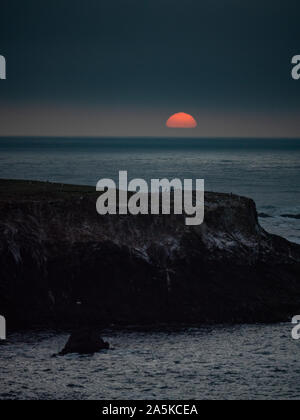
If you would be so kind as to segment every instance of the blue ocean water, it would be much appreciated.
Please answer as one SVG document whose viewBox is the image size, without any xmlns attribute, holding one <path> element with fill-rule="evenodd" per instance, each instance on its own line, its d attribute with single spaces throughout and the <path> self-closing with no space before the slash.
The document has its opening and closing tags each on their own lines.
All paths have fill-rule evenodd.
<svg viewBox="0 0 300 420">
<path fill-rule="evenodd" d="M 91 356 L 70 355 L 64 358 L 50 358 L 51 354 L 59 352 L 67 341 L 68 334 L 53 332 L 27 332 L 8 335 L 8 342 L 1 347 L 0 368 L 1 372 L 0 389 L 0 399 L 216 399 L 300 399 L 300 365 L 298 355 L 300 342 L 291 339 L 292 324 L 271 325 L 213 326 L 177 331 L 138 332 L 127 330 L 118 332 L 106 331 L 102 337 L 109 341 L 114 349 Z M 300 214 L 300 140 L 179 139 L 99 139 L 1 138 L 0 143 L 0 178 L 27 179 L 87 185 L 95 185 L 101 177 L 117 179 L 119 170 L 127 170 L 130 178 L 205 178 L 206 190 L 235 193 L 254 198 L 260 211 L 272 217 L 260 219 L 261 224 L 268 230 L 300 243 L 300 220 L 280 217 L 284 214 Z"/>
<path fill-rule="evenodd" d="M 117 180 L 119 170 L 127 170 L 130 178 L 143 178 L 149 181 L 152 178 L 205 178 L 206 190 L 239 194 L 253 198 L 257 202 L 258 211 L 272 217 L 260 219 L 261 223 L 268 231 L 285 237 L 300 244 L 300 219 L 280 217 L 285 214 L 300 215 L 300 140 L 294 139 L 205 139 L 183 138 L 22 138 L 0 138 L 0 178 L 41 180 L 86 185 L 95 185 L 100 178 L 111 178 Z"/>
<path fill-rule="evenodd" d="M 288 323 L 275 325 L 207 326 L 179 330 L 138 332 L 128 330 L 118 332 L 106 331 L 102 335 L 111 345 L 113 349 L 90 356 L 69 355 L 65 357 L 51 358 L 51 354 L 59 352 L 64 346 L 68 338 L 68 334 L 53 332 L 28 332 L 9 335 L 7 344 L 1 347 L 0 367 L 1 371 L 0 392 L 0 399 L 58 399 L 105 400 L 158 399 L 169 400 L 200 399 L 257 400 L 300 399 L 300 365 L 299 356 L 300 342 L 292 339 L 291 335 L 292 325 Z"/>
</svg>

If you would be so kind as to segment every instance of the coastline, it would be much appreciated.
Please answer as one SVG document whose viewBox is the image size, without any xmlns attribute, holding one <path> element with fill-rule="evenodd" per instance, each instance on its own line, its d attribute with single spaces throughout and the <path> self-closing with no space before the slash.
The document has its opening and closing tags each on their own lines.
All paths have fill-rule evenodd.
<svg viewBox="0 0 300 420">
<path fill-rule="evenodd" d="M 103 328 L 115 325 L 121 328 L 134 324 L 142 327 L 164 325 L 195 325 L 229 323 L 269 323 L 285 321 L 300 311 L 300 246 L 268 233 L 259 225 L 255 203 L 250 199 L 228 194 L 206 193 L 205 223 L 198 227 L 185 227 L 181 216 L 98 216 L 94 206 L 98 195 L 92 187 L 25 181 L 0 180 L 0 233 L 1 287 L 0 308 L 12 328 L 27 328 L 33 325 L 40 328 L 69 327 L 85 324 Z"/>
</svg>

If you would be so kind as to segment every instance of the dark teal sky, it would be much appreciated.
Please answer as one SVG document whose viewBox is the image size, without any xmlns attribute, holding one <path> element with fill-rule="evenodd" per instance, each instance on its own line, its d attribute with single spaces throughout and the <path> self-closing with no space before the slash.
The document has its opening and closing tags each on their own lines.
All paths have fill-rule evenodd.
<svg viewBox="0 0 300 420">
<path fill-rule="evenodd" d="M 78 130 L 76 123 L 82 118 L 82 134 L 120 134 L 114 125 L 118 121 L 125 134 L 164 134 L 163 122 L 171 113 L 181 111 L 192 112 L 200 123 L 197 135 L 210 135 L 210 123 L 215 120 L 228 135 L 240 135 L 244 126 L 246 135 L 278 132 L 279 123 L 283 134 L 300 136 L 299 115 L 300 82 L 291 79 L 291 57 L 300 53 L 300 36 L 299 29 L 300 3 L 295 0 L 240 1 L 236 0 L 108 0 L 45 0 L 1 1 L 0 32 L 0 53 L 7 58 L 7 80 L 0 83 L 1 134 L 14 133 L 17 120 L 19 133 L 52 133 L 55 124 L 58 134 L 72 134 L 71 125 Z M 211 128 L 211 135 L 222 134 Z"/>
</svg>

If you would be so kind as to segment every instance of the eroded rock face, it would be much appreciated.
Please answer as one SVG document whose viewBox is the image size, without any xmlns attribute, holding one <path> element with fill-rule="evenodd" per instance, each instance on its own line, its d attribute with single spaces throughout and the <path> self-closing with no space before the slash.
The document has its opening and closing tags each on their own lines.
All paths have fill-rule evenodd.
<svg viewBox="0 0 300 420">
<path fill-rule="evenodd" d="M 62 356 L 69 354 L 75 353 L 82 354 L 92 354 L 96 353 L 100 351 L 109 349 L 109 343 L 106 342 L 99 336 L 98 332 L 92 329 L 86 329 L 82 329 L 75 332 L 71 335 L 63 350 L 58 354 Z"/>
<path fill-rule="evenodd" d="M 207 322 L 265 322 L 282 321 L 300 312 L 300 246 L 265 232 L 259 224 L 255 204 L 252 200 L 232 195 L 207 193 L 205 207 L 205 223 L 201 226 L 189 227 L 185 225 L 184 216 L 98 216 L 95 207 L 97 195 L 92 188 L 63 186 L 52 184 L 17 184 L 4 188 L 2 180 L 0 184 L 0 313 L 4 314 L 10 325 L 19 326 L 43 325 L 58 326 L 83 324 L 88 325 L 179 323 L 196 324 Z M 7 192 L 13 189 L 16 193 L 13 197 Z M 20 186 L 26 193 L 17 193 Z"/>
</svg>

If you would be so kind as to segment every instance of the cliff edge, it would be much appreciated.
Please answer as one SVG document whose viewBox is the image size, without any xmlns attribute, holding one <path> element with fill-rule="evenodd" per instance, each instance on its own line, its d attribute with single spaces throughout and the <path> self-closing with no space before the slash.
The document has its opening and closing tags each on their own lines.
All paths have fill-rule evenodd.
<svg viewBox="0 0 300 420">
<path fill-rule="evenodd" d="M 283 321 L 300 312 L 300 246 L 264 231 L 258 222 L 255 203 L 247 198 L 227 194 L 205 193 L 205 222 L 202 226 L 189 227 L 184 224 L 184 216 L 98 216 L 95 206 L 98 193 L 91 187 L 86 187 L 25 181 L 12 181 L 0 180 L 0 314 L 6 316 L 8 324 L 14 327 L 57 326 L 84 324 L 107 325 L 158 324 L 191 324 L 237 322 L 270 322 Z"/>
</svg>

